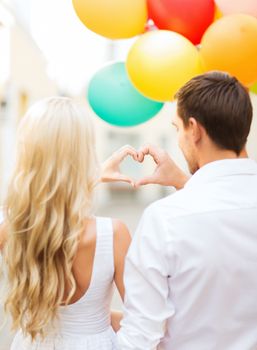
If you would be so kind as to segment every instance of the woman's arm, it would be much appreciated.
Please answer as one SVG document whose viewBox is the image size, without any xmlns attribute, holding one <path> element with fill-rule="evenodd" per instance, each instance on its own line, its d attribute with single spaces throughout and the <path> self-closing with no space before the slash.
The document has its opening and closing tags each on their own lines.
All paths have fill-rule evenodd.
<svg viewBox="0 0 257 350">
<path fill-rule="evenodd" d="M 123 313 L 121 311 L 113 310 L 111 312 L 111 324 L 114 331 L 117 332 L 120 330 L 120 323 L 123 317 Z"/>
<path fill-rule="evenodd" d="M 128 249 L 131 242 L 131 237 L 129 232 L 125 224 L 118 220 L 114 220 L 113 222 L 114 234 L 114 267 L 115 269 L 114 280 L 122 300 L 124 300 L 125 288 L 124 290 L 123 276 L 124 272 L 125 258 L 127 254 Z"/>
<path fill-rule="evenodd" d="M 124 300 L 125 289 L 124 286 L 123 279 L 125 260 L 129 246 L 131 242 L 131 237 L 129 232 L 125 224 L 118 220 L 113 220 L 114 236 L 114 267 L 115 271 L 114 276 L 114 280 L 122 300 L 123 302 Z M 111 315 L 112 325 L 115 332 L 119 331 L 120 326 L 120 322 L 123 316 L 120 311 L 113 311 Z"/>
</svg>

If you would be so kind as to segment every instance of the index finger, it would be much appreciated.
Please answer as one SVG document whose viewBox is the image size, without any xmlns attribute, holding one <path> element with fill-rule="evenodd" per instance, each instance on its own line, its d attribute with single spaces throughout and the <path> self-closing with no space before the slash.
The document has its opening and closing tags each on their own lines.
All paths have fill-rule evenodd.
<svg viewBox="0 0 257 350">
<path fill-rule="evenodd" d="M 135 160 L 137 160 L 137 151 L 131 146 L 124 146 L 116 152 L 115 153 L 116 157 L 117 156 L 118 161 L 121 161 L 129 155 Z"/>
<path fill-rule="evenodd" d="M 156 146 L 151 145 L 147 145 L 143 147 L 138 151 L 138 157 L 139 161 L 142 161 L 145 155 L 149 155 L 152 156 L 157 165 L 160 161 L 160 158 L 163 152 L 163 150 Z"/>
</svg>

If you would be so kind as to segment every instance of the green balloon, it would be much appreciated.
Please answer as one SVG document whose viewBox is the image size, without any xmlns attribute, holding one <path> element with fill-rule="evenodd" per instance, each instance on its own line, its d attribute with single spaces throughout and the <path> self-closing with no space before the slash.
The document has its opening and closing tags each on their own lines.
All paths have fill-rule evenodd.
<svg viewBox="0 0 257 350">
<path fill-rule="evenodd" d="M 132 85 L 128 77 L 124 63 L 118 62 L 104 67 L 95 74 L 89 83 L 88 94 L 88 100 L 90 105 L 96 114 L 102 119 L 112 125 L 124 127 L 134 126 L 145 122 L 157 114 L 163 106 L 163 103 L 157 102 L 149 99 L 140 94 Z"/>
<path fill-rule="evenodd" d="M 251 86 L 250 91 L 256 94 L 257 94 L 257 81 L 255 84 Z"/>
</svg>

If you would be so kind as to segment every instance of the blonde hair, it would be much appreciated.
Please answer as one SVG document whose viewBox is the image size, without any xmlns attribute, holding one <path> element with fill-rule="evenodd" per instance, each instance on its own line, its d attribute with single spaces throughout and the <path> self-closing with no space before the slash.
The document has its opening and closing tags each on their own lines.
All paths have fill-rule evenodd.
<svg viewBox="0 0 257 350">
<path fill-rule="evenodd" d="M 95 151 L 93 127 L 85 109 L 71 99 L 62 97 L 55 97 L 38 102 L 30 108 L 21 122 L 18 132 L 17 154 L 15 168 L 10 183 L 5 205 L 5 211 L 8 237 L 4 251 L 4 258 L 7 267 L 8 285 L 8 294 L 5 301 L 5 308 L 12 316 L 14 330 L 21 328 L 25 335 L 29 335 L 34 339 L 38 334 L 44 337 L 47 324 L 58 316 L 58 308 L 63 302 L 68 304 L 76 289 L 76 282 L 72 271 L 72 267 L 78 244 L 79 238 L 85 223 L 85 219 L 92 214 L 92 198 L 93 190 L 98 178 L 98 165 Z M 63 299 L 68 286 L 69 292 L 67 298 Z"/>
</svg>

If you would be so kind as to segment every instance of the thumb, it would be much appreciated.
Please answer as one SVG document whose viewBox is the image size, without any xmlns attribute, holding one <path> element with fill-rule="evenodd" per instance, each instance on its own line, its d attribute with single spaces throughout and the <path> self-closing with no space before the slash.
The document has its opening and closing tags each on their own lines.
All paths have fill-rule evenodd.
<svg viewBox="0 0 257 350">
<path fill-rule="evenodd" d="M 134 183 L 133 180 L 129 177 L 122 174 L 121 174 L 117 177 L 117 181 L 125 182 L 131 184 L 133 187 Z"/>
<path fill-rule="evenodd" d="M 145 177 L 141 179 L 135 183 L 135 187 L 138 188 L 138 187 L 150 184 L 157 184 L 156 179 L 154 176 L 148 176 L 146 177 Z"/>
</svg>

